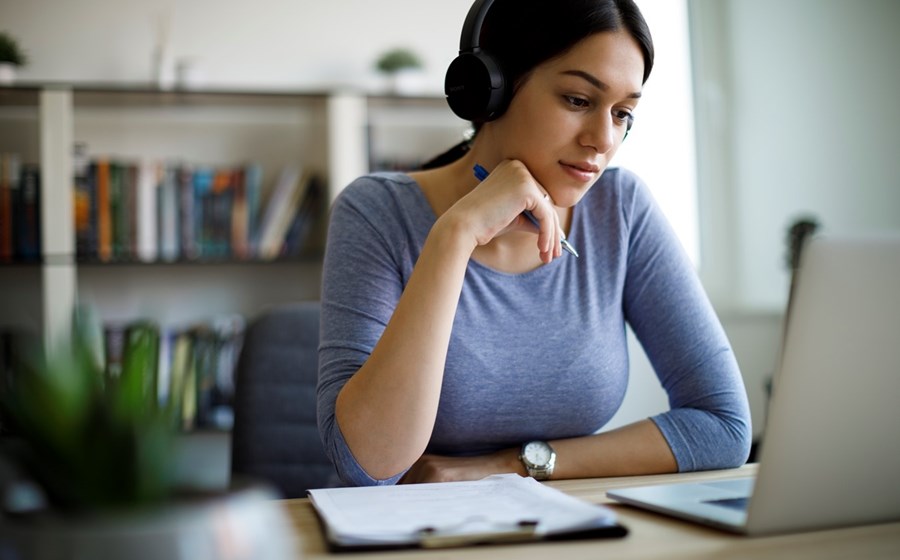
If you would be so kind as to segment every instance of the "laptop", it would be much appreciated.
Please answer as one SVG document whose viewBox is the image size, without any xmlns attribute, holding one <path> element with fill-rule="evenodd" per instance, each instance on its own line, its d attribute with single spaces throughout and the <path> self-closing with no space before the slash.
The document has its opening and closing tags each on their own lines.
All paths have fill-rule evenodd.
<svg viewBox="0 0 900 560">
<path fill-rule="evenodd" d="M 812 237 L 804 248 L 787 319 L 756 478 L 700 483 L 663 484 L 610 491 L 606 494 L 616 501 L 747 535 L 759 535 L 796 532 L 900 520 L 900 234 L 877 237 L 838 238 Z"/>
</svg>

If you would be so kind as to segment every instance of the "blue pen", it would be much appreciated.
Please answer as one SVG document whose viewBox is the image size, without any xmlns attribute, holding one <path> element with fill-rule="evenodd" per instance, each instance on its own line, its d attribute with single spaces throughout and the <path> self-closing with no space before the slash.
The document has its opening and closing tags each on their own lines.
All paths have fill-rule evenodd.
<svg viewBox="0 0 900 560">
<path fill-rule="evenodd" d="M 475 164 L 473 171 L 476 178 L 480 181 L 486 179 L 489 173 L 484 167 L 479 164 Z M 572 245 L 563 236 L 560 243 L 561 243 L 562 248 L 577 258 L 579 255 Z M 540 223 L 529 210 L 526 210 L 522 213 L 535 227 L 540 228 Z"/>
</svg>

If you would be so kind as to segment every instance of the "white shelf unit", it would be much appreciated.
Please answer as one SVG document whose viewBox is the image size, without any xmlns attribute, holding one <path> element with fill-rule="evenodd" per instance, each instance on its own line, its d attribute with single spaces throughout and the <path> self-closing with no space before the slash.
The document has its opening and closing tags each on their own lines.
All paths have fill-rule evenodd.
<svg viewBox="0 0 900 560">
<path fill-rule="evenodd" d="M 443 98 L 370 97 L 367 101 L 368 142 L 370 169 L 395 168 L 406 169 L 417 166 L 464 140 L 470 127 L 467 122 L 462 121 L 451 112 Z"/>
<path fill-rule="evenodd" d="M 148 87 L 111 85 L 22 85 L 0 88 L 0 152 L 20 153 L 23 162 L 40 163 L 42 176 L 42 261 L 38 264 L 0 265 L 0 328 L 22 327 L 40 331 L 50 348 L 67 332 L 75 303 L 90 305 L 105 322 L 147 318 L 169 326 L 236 312 L 250 318 L 268 305 L 319 297 L 321 266 L 320 258 L 269 262 L 106 264 L 76 262 L 72 197 L 72 153 L 74 143 L 86 143 L 89 157 L 172 159 L 208 165 L 234 165 L 255 160 L 263 167 L 263 201 L 282 166 L 294 161 L 322 176 L 327 188 L 326 207 L 346 184 L 371 169 L 369 159 L 421 162 L 461 140 L 467 125 L 452 115 L 442 98 L 369 96 L 353 92 L 163 91 Z"/>
</svg>

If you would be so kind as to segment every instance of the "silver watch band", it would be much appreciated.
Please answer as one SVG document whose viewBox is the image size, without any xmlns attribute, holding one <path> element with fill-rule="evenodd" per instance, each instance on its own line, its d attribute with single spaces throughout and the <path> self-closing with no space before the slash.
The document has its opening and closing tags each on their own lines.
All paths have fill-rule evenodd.
<svg viewBox="0 0 900 560">
<path fill-rule="evenodd" d="M 557 455 L 554 449 L 549 443 L 542 441 L 531 441 L 524 443 L 520 451 L 519 458 L 525 468 L 528 475 L 538 480 L 546 480 L 550 478 L 554 471 Z M 529 458 L 526 451 L 529 447 L 536 445 L 544 448 L 548 455 L 546 460 L 539 465 Z"/>
</svg>

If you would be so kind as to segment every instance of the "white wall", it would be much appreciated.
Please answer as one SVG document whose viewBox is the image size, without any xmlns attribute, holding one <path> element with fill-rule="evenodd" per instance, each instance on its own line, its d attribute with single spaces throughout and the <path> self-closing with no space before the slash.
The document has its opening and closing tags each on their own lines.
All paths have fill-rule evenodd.
<svg viewBox="0 0 900 560">
<path fill-rule="evenodd" d="M 785 305 L 789 279 L 784 263 L 786 230 L 794 218 L 814 214 L 828 232 L 859 232 L 900 228 L 900 71 L 896 61 L 900 48 L 900 3 L 895 0 L 690 0 L 695 23 L 699 131 L 701 148 L 700 183 L 703 279 L 720 308 L 779 310 Z"/>
<path fill-rule="evenodd" d="M 251 2 L 227 0 L 0 0 L 0 27 L 14 34 L 27 50 L 33 62 L 20 72 L 23 80 L 121 81 L 146 82 L 153 78 L 153 58 L 161 26 L 168 22 L 171 58 L 193 57 L 210 85 L 226 87 L 251 87 L 320 88 L 346 84 L 377 85 L 378 77 L 371 68 L 379 53 L 394 46 L 409 46 L 419 53 L 425 62 L 428 87 L 435 92 L 442 89 L 444 69 L 457 52 L 461 24 L 471 3 L 467 0 L 443 0 L 439 2 L 415 2 L 408 0 L 255 0 Z"/>
</svg>

